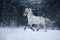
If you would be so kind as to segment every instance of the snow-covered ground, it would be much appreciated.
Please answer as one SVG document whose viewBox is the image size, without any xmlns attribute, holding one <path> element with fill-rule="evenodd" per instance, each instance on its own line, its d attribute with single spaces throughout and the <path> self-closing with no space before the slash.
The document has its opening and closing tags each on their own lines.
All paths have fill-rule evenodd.
<svg viewBox="0 0 60 40">
<path fill-rule="evenodd" d="M 38 31 L 33 31 L 30 29 L 26 29 L 25 31 L 21 28 L 0 28 L 0 40 L 60 40 L 60 30 L 49 30 L 46 32 L 45 33 L 42 29 Z"/>
</svg>

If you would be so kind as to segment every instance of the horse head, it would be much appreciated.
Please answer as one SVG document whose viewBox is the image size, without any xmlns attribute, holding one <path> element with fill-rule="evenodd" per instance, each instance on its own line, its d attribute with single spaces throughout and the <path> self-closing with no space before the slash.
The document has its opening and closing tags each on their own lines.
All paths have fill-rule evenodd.
<svg viewBox="0 0 60 40">
<path fill-rule="evenodd" d="M 26 16 L 29 15 L 33 15 L 32 10 L 31 8 L 26 8 L 24 14 L 22 15 Z"/>
<path fill-rule="evenodd" d="M 24 13 L 23 16 L 27 16 L 28 14 L 29 9 L 27 8 L 26 8 Z"/>
</svg>

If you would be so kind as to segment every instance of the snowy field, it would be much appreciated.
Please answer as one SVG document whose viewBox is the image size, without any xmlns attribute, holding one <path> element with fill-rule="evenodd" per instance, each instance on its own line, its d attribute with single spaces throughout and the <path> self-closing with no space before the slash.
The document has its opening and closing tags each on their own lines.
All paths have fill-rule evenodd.
<svg viewBox="0 0 60 40">
<path fill-rule="evenodd" d="M 21 28 L 0 28 L 0 40 L 60 40 L 60 30 L 49 30 L 46 32 L 45 33 L 42 29 L 38 31 L 33 31 L 30 29 L 26 29 L 25 31 Z"/>
</svg>

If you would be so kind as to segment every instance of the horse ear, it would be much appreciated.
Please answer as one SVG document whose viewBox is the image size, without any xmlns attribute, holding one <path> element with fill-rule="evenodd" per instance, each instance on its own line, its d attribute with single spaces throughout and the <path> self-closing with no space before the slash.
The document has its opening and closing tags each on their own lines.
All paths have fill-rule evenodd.
<svg viewBox="0 0 60 40">
<path fill-rule="evenodd" d="M 31 8 L 29 8 L 29 11 L 31 11 Z"/>
</svg>

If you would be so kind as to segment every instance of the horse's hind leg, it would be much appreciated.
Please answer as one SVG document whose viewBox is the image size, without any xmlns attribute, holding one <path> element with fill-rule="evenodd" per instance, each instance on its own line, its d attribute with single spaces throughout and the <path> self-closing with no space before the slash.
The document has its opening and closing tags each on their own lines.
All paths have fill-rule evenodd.
<svg viewBox="0 0 60 40">
<path fill-rule="evenodd" d="M 44 26 L 44 31 L 47 32 L 46 26 Z"/>
</svg>

